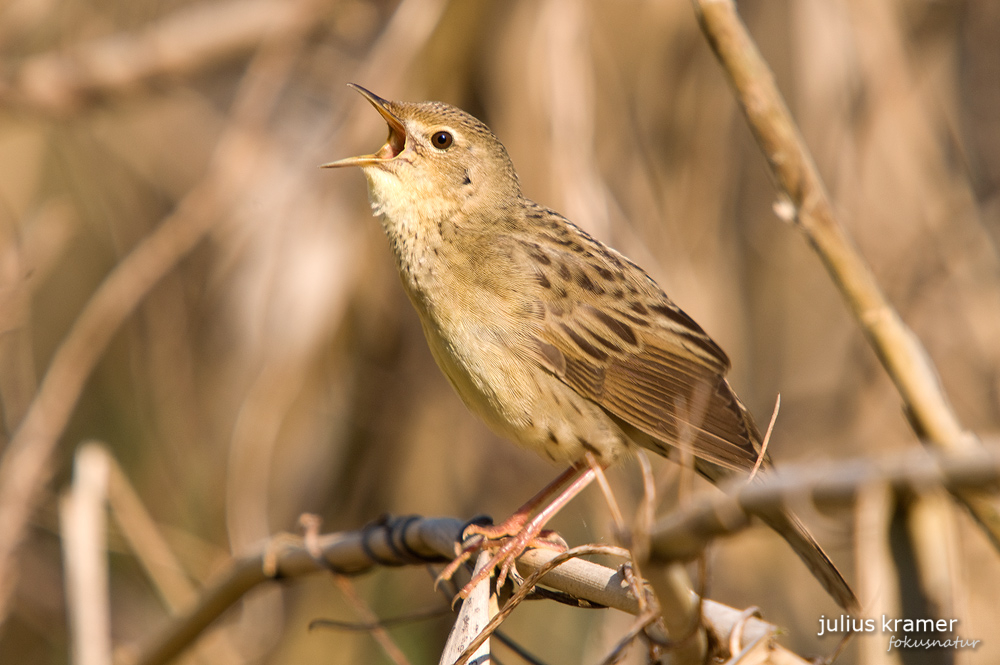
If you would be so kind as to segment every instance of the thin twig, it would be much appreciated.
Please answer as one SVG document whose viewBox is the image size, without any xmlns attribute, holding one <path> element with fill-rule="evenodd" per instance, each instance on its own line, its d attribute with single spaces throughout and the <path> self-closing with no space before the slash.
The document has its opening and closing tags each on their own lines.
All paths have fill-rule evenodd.
<svg viewBox="0 0 1000 665">
<path fill-rule="evenodd" d="M 409 661 L 403 652 L 388 633 L 385 627 L 381 625 L 376 614 L 371 610 L 357 592 L 349 578 L 335 573 L 333 578 L 339 590 L 356 612 L 368 625 L 372 626 L 370 633 L 389 658 L 397 665 L 409 665 Z"/>
<path fill-rule="evenodd" d="M 585 456 L 587 464 L 593 472 L 604 497 L 613 519 L 617 533 L 624 533 L 625 529 L 625 524 L 623 515 L 605 474 L 603 467 L 593 454 L 588 451 Z"/>
<path fill-rule="evenodd" d="M 403 616 L 387 618 L 378 618 L 372 622 L 355 622 L 330 619 L 314 619 L 308 625 L 309 630 L 324 628 L 349 632 L 368 632 L 378 627 L 389 628 L 401 625 L 409 625 L 417 622 L 440 618 L 453 613 L 449 607 L 439 606 L 411 612 Z"/>
<path fill-rule="evenodd" d="M 626 633 L 611 650 L 606 657 L 602 661 L 602 665 L 612 665 L 620 661 L 625 655 L 629 646 L 638 638 L 642 635 L 647 628 L 659 619 L 659 615 L 654 612 L 646 612 L 639 615 Z"/>
<path fill-rule="evenodd" d="M 756 461 L 746 481 L 748 483 L 752 482 L 766 458 L 767 449 L 780 408 L 780 394 L 776 397 L 776 402 L 767 428 L 762 441 L 760 450 Z"/>
<path fill-rule="evenodd" d="M 546 665 L 545 663 L 528 651 L 518 643 L 510 638 L 503 632 L 498 630 L 493 633 L 494 637 L 512 651 L 529 665 Z"/>
<path fill-rule="evenodd" d="M 648 560 L 650 545 L 650 534 L 655 517 L 656 493 L 656 485 L 649 459 L 645 451 L 640 449 L 637 453 L 637 458 L 639 462 L 643 481 L 643 495 L 629 537 L 628 545 L 632 554 L 633 562 Z M 641 612 L 646 612 L 646 601 L 645 594 L 637 594 Z"/>
</svg>

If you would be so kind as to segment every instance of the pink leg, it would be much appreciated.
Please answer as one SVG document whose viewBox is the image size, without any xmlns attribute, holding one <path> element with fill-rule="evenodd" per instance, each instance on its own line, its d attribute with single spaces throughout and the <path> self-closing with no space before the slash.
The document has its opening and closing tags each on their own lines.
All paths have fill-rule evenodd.
<svg viewBox="0 0 1000 665">
<path fill-rule="evenodd" d="M 501 572 L 498 578 L 498 585 L 502 584 L 510 567 L 518 556 L 538 537 L 546 523 L 553 517 L 571 500 L 596 478 L 596 471 L 592 468 L 588 468 L 561 493 L 528 522 L 524 524 L 531 507 L 536 506 L 549 496 L 570 477 L 580 471 L 574 467 L 562 474 L 559 478 L 536 495 L 509 520 L 505 521 L 500 527 L 506 527 L 509 522 L 520 515 L 522 528 L 502 545 L 494 557 L 458 594 L 462 599 L 467 598 L 472 589 L 488 576 L 497 565 L 501 565 Z"/>
<path fill-rule="evenodd" d="M 473 554 L 484 546 L 485 541 L 502 539 L 519 534 L 524 529 L 529 517 L 534 510 L 553 494 L 580 470 L 575 467 L 570 467 L 546 486 L 517 510 L 512 516 L 500 524 L 488 526 L 471 525 L 465 529 L 462 535 L 464 539 L 474 535 L 481 535 L 485 539 L 471 544 L 466 544 L 458 555 L 437 577 L 436 585 L 442 581 L 450 579 L 454 574 Z M 493 570 L 491 566 L 483 570 Z"/>
<path fill-rule="evenodd" d="M 462 536 L 481 535 L 488 539 L 495 540 L 507 536 L 513 536 L 521 533 L 532 512 L 569 480 L 580 471 L 578 467 L 570 467 L 546 486 L 517 510 L 506 520 L 500 524 L 491 526 L 470 525 Z"/>
</svg>

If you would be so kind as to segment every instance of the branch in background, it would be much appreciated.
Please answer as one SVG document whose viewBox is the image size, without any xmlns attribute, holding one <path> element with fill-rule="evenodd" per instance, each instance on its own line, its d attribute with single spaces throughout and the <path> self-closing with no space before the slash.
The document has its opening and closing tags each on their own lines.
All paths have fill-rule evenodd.
<svg viewBox="0 0 1000 665">
<path fill-rule="evenodd" d="M 916 434 L 934 448 L 953 452 L 977 449 L 976 437 L 962 427 L 944 394 L 935 369 L 924 348 L 884 296 L 869 267 L 838 220 L 812 158 L 778 90 L 773 75 L 739 17 L 733 0 L 693 0 L 700 25 L 731 83 L 751 129 L 766 158 L 786 203 L 775 207 L 779 215 L 791 205 L 785 216 L 794 219 L 822 260 L 902 398 Z M 995 503 L 985 497 L 964 491 L 954 494 L 965 505 L 995 545 L 1000 551 L 1000 516 Z"/>
<path fill-rule="evenodd" d="M 716 494 L 669 515 L 659 521 L 651 534 L 651 559 L 669 561 L 694 559 L 716 538 L 736 533 L 750 524 L 750 514 L 776 509 L 795 500 L 810 499 L 821 509 L 840 508 L 852 503 L 864 488 L 883 484 L 898 495 L 924 492 L 941 486 L 956 494 L 970 490 L 996 492 L 1000 483 L 1000 446 L 983 446 L 960 456 L 940 454 L 932 455 L 921 449 L 887 457 L 855 459 L 822 465 L 786 465 L 769 475 L 766 481 L 744 486 L 730 494 Z"/>
<path fill-rule="evenodd" d="M 197 4 L 179 11 L 136 33 L 116 35 L 71 47 L 61 52 L 46 53 L 27 59 L 8 80 L 0 79 L 0 106 L 46 115 L 63 116 L 73 112 L 86 103 L 123 92 L 156 77 L 187 75 L 230 58 L 248 54 L 266 39 L 292 38 L 312 28 L 324 16 L 317 12 L 315 0 L 233 0 L 211 4 Z"/>
<path fill-rule="evenodd" d="M 251 64 L 233 103 L 232 119 L 216 147 L 208 173 L 151 234 L 132 250 L 101 283 L 55 352 L 38 391 L 16 433 L 0 460 L 0 625 L 7 619 L 16 578 L 16 552 L 24 537 L 26 525 L 51 474 L 53 453 L 87 380 L 115 333 L 148 293 L 203 238 L 217 220 L 224 203 L 230 201 L 243 186 L 252 165 L 246 156 L 261 152 L 266 144 L 261 128 L 282 89 L 281 83 L 294 60 L 295 49 L 283 49 L 280 42 L 266 42 Z"/>
</svg>

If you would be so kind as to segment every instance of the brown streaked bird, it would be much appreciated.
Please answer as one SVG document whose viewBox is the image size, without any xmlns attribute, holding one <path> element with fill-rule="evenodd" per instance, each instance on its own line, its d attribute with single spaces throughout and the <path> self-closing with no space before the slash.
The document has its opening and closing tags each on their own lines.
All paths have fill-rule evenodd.
<svg viewBox="0 0 1000 665">
<path fill-rule="evenodd" d="M 639 267 L 556 212 L 524 198 L 508 152 L 486 125 L 458 108 L 439 102 L 412 103 L 387 101 L 355 85 L 389 125 L 389 139 L 375 154 L 330 162 L 326 167 L 359 166 L 366 176 L 371 204 L 390 242 L 404 288 L 417 311 L 434 358 L 466 405 L 497 433 L 556 462 L 578 465 L 589 452 L 604 467 L 620 460 L 636 445 L 673 457 L 681 440 L 695 453 L 697 470 L 715 483 L 750 470 L 758 459 L 762 439 L 753 419 L 724 378 L 731 365 L 726 353 Z M 841 574 L 802 524 L 788 511 L 759 515 L 787 541 L 831 595 L 843 608 L 856 609 L 859 603 Z"/>
</svg>

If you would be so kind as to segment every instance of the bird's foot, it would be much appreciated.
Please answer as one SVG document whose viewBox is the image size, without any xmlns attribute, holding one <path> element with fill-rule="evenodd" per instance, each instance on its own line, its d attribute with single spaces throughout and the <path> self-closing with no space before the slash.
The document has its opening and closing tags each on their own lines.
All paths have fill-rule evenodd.
<svg viewBox="0 0 1000 665">
<path fill-rule="evenodd" d="M 595 469 L 570 467 L 499 526 L 471 524 L 463 532 L 463 545 L 457 556 L 437 578 L 436 584 L 448 579 L 477 551 L 497 549 L 496 554 L 459 593 L 455 600 L 467 598 L 475 586 L 488 577 L 496 567 L 500 566 L 496 587 L 501 587 L 510 573 L 517 573 L 513 563 L 527 549 L 532 547 L 566 551 L 566 544 L 555 532 L 542 530 L 549 520 L 596 477 Z M 545 504 L 546 500 L 554 494 L 571 478 L 571 483 L 550 502 Z M 531 517 L 532 513 L 541 506 L 538 512 Z"/>
<path fill-rule="evenodd" d="M 495 551 L 492 558 L 459 592 L 455 600 L 467 598 L 474 588 L 499 567 L 496 585 L 500 588 L 512 572 L 516 573 L 515 564 L 518 557 L 526 550 L 532 548 L 548 549 L 561 552 L 567 549 L 565 541 L 554 531 L 541 529 L 541 525 L 534 521 L 526 523 L 526 516 L 517 513 L 500 525 L 483 525 L 473 524 L 467 527 L 463 533 L 463 544 L 457 556 L 440 574 L 436 580 L 435 585 L 451 578 L 459 568 L 478 551 Z"/>
</svg>

